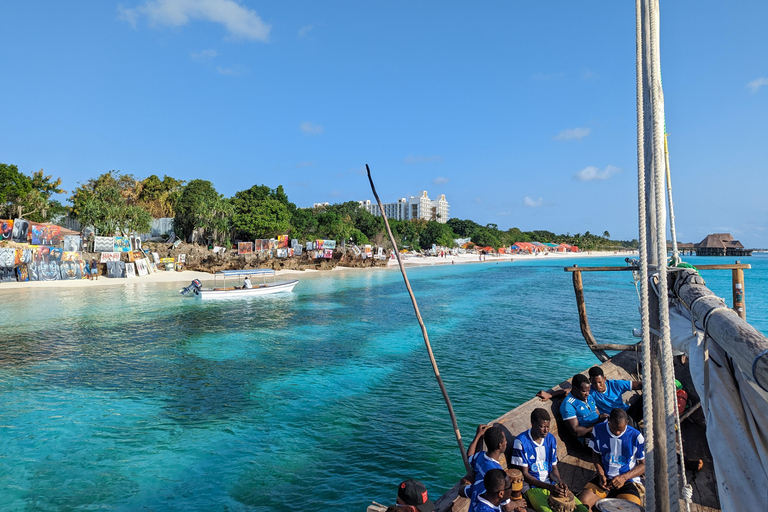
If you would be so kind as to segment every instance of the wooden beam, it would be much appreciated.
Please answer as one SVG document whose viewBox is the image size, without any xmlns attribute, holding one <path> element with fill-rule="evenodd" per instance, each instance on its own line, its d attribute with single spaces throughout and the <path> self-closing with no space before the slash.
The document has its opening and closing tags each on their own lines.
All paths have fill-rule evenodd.
<svg viewBox="0 0 768 512">
<path fill-rule="evenodd" d="M 571 267 L 564 267 L 564 271 L 569 272 L 585 272 L 608 271 L 638 271 L 640 267 L 632 266 L 626 266 L 622 267 L 618 266 L 594 267 L 578 267 L 578 264 Z M 751 264 L 721 264 L 701 265 L 697 265 L 695 269 L 702 270 L 738 270 L 751 269 Z"/>
<path fill-rule="evenodd" d="M 602 362 L 608 361 L 609 357 L 603 350 L 597 348 L 598 345 L 593 335 L 589 326 L 584 298 L 582 278 L 579 271 L 573 272 L 573 284 L 575 292 L 579 316 L 580 326 L 582 334 L 587 344 L 596 356 Z"/>
</svg>

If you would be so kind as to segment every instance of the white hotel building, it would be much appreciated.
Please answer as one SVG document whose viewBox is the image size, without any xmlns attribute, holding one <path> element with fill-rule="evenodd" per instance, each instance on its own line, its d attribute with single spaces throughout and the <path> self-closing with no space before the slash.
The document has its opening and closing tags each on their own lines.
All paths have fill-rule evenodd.
<svg viewBox="0 0 768 512">
<path fill-rule="evenodd" d="M 429 221 L 436 221 L 442 223 L 446 223 L 449 219 L 449 206 L 444 194 L 440 195 L 439 199 L 433 200 L 429 199 L 426 191 L 422 191 L 418 197 L 400 198 L 396 203 L 382 203 L 387 218 L 398 220 L 410 220 L 423 219 Z M 359 201 L 361 206 L 374 215 L 381 216 L 381 213 L 377 204 L 373 203 L 369 200 Z"/>
</svg>

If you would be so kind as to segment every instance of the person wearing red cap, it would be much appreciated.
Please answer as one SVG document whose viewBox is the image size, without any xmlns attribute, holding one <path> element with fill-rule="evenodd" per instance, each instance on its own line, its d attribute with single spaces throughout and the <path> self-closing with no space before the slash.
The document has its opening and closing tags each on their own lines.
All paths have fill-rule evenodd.
<svg viewBox="0 0 768 512">
<path fill-rule="evenodd" d="M 434 503 L 428 499 L 428 493 L 426 488 L 422 482 L 415 480 L 406 480 L 399 485 L 397 499 L 398 511 L 403 509 L 400 507 L 407 506 L 413 507 L 420 512 L 432 512 L 434 509 Z"/>
</svg>

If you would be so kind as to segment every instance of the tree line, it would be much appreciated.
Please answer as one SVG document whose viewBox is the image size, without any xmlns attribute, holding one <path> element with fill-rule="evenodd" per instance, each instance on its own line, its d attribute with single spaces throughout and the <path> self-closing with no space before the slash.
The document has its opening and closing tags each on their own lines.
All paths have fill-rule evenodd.
<svg viewBox="0 0 768 512">
<path fill-rule="evenodd" d="M 48 176 L 41 170 L 28 176 L 20 172 L 16 166 L 0 163 L 0 218 L 25 218 L 34 222 L 46 222 L 67 214 L 86 226 L 93 226 L 98 234 L 110 236 L 116 233 L 145 233 L 150 231 L 153 218 L 173 217 L 176 234 L 180 239 L 201 243 L 230 246 L 233 242 L 270 238 L 286 234 L 301 241 L 327 239 L 363 244 L 369 243 L 389 248 L 390 244 L 382 217 L 375 216 L 354 201 L 312 208 L 299 208 L 291 202 L 281 185 L 273 189 L 265 185 L 255 185 L 228 198 L 218 192 L 210 181 L 197 179 L 188 182 L 165 175 L 162 179 L 155 175 L 142 179 L 113 170 L 80 184 L 68 197 L 69 207 L 51 198 L 53 194 L 68 193 L 61 188 L 61 180 Z M 463 238 L 478 246 L 498 248 L 510 246 L 517 242 L 565 243 L 578 246 L 582 250 L 637 248 L 637 241 L 610 241 L 610 234 L 595 235 L 590 232 L 560 235 L 544 230 L 522 231 L 516 227 L 503 231 L 495 224 L 480 225 L 473 221 L 453 218 L 446 223 L 425 220 L 401 221 L 390 219 L 390 225 L 399 247 L 416 250 L 429 249 L 434 245 L 452 248 L 455 239 Z"/>
</svg>

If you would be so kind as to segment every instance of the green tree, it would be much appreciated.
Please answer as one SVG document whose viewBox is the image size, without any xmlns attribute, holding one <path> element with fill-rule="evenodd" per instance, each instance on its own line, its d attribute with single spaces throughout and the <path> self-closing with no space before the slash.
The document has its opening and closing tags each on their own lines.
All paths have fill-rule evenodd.
<svg viewBox="0 0 768 512">
<path fill-rule="evenodd" d="M 111 235 L 116 232 L 127 233 L 131 232 L 146 233 L 151 229 L 152 217 L 145 209 L 138 205 L 137 182 L 130 174 L 123 175 L 113 170 L 87 182 L 79 186 L 68 200 L 72 203 L 72 213 L 82 225 L 87 226 L 92 225 L 100 233 Z"/>
<path fill-rule="evenodd" d="M 192 180 L 183 188 L 176 205 L 176 213 L 174 219 L 174 226 L 177 236 L 185 240 L 203 241 L 207 238 L 211 238 L 218 242 L 229 244 L 230 220 L 234 212 L 230 202 L 216 191 L 212 183 L 205 180 Z"/>
<path fill-rule="evenodd" d="M 454 245 L 455 234 L 449 225 L 433 221 L 429 221 L 426 226 L 419 239 L 420 245 L 424 248 L 429 248 L 433 245 L 448 247 L 453 247 Z"/>
<path fill-rule="evenodd" d="M 471 238 L 472 242 L 480 246 L 490 246 L 497 249 L 502 245 L 496 231 L 487 228 L 479 227 L 472 233 Z"/>
<path fill-rule="evenodd" d="M 469 220 L 461 220 L 457 218 L 453 218 L 448 220 L 447 225 L 451 227 L 451 228 L 458 237 L 463 238 L 470 237 L 475 230 L 481 226 L 473 221 Z"/>
<path fill-rule="evenodd" d="M 176 179 L 165 174 L 161 181 L 157 176 L 153 174 L 139 183 L 138 202 L 145 209 L 155 218 L 161 218 L 174 217 L 175 213 L 175 205 L 178 200 L 185 181 Z"/>
<path fill-rule="evenodd" d="M 16 207 L 21 199 L 25 197 L 32 189 L 32 184 L 30 178 L 18 171 L 18 166 L 0 163 L 0 212 L 3 216 L 12 218 L 18 215 Z"/>
<path fill-rule="evenodd" d="M 605 230 L 607 231 L 604 231 L 603 236 L 604 238 L 609 239 L 610 239 L 610 235 L 609 231 Z"/>
</svg>

